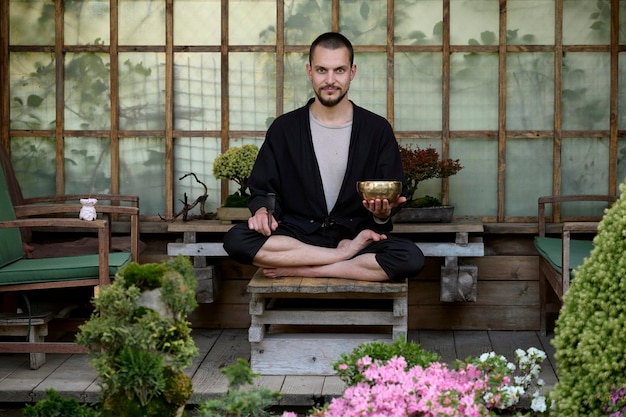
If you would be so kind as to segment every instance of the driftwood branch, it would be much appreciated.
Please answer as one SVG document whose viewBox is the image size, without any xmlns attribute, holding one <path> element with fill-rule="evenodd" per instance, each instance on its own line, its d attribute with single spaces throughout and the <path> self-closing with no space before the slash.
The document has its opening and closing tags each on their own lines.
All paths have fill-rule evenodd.
<svg viewBox="0 0 626 417">
<path fill-rule="evenodd" d="M 215 217 L 215 213 L 206 213 L 205 208 L 205 204 L 208 197 L 208 187 L 201 181 L 200 181 L 195 173 L 189 173 L 179 178 L 179 182 L 189 176 L 193 176 L 196 182 L 202 185 L 204 189 L 204 193 L 198 197 L 190 205 L 188 202 L 188 198 L 187 193 L 184 193 L 183 200 L 178 200 L 183 203 L 183 208 L 171 218 L 167 218 L 158 214 L 162 221 L 173 221 L 182 215 L 182 220 L 187 221 L 197 219 L 211 219 Z M 189 215 L 189 212 L 197 206 L 199 204 L 200 211 L 200 215 Z"/>
</svg>

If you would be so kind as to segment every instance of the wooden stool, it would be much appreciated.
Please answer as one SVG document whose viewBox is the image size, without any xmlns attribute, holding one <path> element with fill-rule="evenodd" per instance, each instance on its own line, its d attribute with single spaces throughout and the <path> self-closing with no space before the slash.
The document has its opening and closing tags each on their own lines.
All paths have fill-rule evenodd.
<svg viewBox="0 0 626 417">
<path fill-rule="evenodd" d="M 274 279 L 265 276 L 259 269 L 249 282 L 251 325 L 249 331 L 249 340 L 251 344 L 251 367 L 254 372 L 266 375 L 335 375 L 332 364 L 337 361 L 342 353 L 348 353 L 361 343 L 382 340 L 390 343 L 398 338 L 406 340 L 408 309 L 407 304 L 408 282 L 373 282 L 332 278 L 287 277 Z M 387 333 L 345 333 L 355 326 L 382 327 L 388 329 Z M 314 326 L 325 326 L 324 333 L 308 331 Z M 339 333 L 326 332 L 330 326 L 338 326 Z M 306 330 L 295 332 L 278 332 L 282 329 Z M 351 304 L 358 304 L 357 309 Z"/>
<path fill-rule="evenodd" d="M 48 323 L 55 315 L 51 312 L 33 315 L 29 318 L 27 314 L 0 314 L 0 336 L 24 336 L 28 335 L 28 342 L 32 343 L 37 342 L 43 342 L 48 333 Z M 39 369 L 46 361 L 45 353 L 29 353 L 30 359 L 30 369 Z"/>
</svg>

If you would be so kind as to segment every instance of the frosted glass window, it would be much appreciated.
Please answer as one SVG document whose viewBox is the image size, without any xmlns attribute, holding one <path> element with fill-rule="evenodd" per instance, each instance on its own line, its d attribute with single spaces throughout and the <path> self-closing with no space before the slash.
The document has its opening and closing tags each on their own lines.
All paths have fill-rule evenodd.
<svg viewBox="0 0 626 417">
<path fill-rule="evenodd" d="M 229 43 L 232 45 L 274 45 L 276 41 L 276 2 L 272 0 L 229 0 Z"/>
<path fill-rule="evenodd" d="M 619 43 L 622 44 L 626 43 L 626 32 L 625 27 L 626 29 L 626 0 L 619 0 L 619 28 L 620 26 L 619 35 Z"/>
<path fill-rule="evenodd" d="M 505 216 L 537 216 L 537 199 L 541 196 L 552 194 L 552 184 L 553 138 L 507 138 L 506 155 Z"/>
<path fill-rule="evenodd" d="M 387 62 L 385 54 L 379 53 L 374 54 L 355 54 L 355 64 L 357 64 L 357 72 L 355 77 L 351 83 L 349 97 L 356 104 L 382 116 L 386 118 L 387 94 Z"/>
<path fill-rule="evenodd" d="M 99 44 L 110 45 L 110 13 L 109 0 L 65 0 L 64 5 L 64 40 L 66 45 L 95 45 Z"/>
<path fill-rule="evenodd" d="M 609 170 L 608 166 L 609 144 L 608 138 L 563 138 L 562 143 L 561 168 L 562 170 L 562 194 L 604 194 L 608 193 L 608 174 Z"/>
<path fill-rule="evenodd" d="M 320 0 L 316 1 L 304 0 L 293 0 L 284 3 L 285 11 L 285 43 L 288 45 L 310 45 L 317 36 L 331 30 L 331 22 L 332 0 Z"/>
<path fill-rule="evenodd" d="M 626 138 L 620 137 L 618 140 L 618 157 L 617 161 L 618 165 L 618 179 L 617 177 L 618 184 L 626 182 Z"/>
<path fill-rule="evenodd" d="M 119 53 L 120 63 L 119 69 L 120 77 L 120 95 L 119 124 L 121 129 L 130 130 L 153 130 L 164 129 L 165 123 L 165 56 L 161 53 Z"/>
<path fill-rule="evenodd" d="M 387 0 L 369 0 L 360 2 L 339 2 L 341 20 L 340 23 L 340 31 L 351 41 L 353 45 L 386 45 L 387 21 Z"/>
<path fill-rule="evenodd" d="M 276 117 L 276 86 L 275 53 L 230 53 L 229 58 L 230 73 L 229 80 L 229 102 L 230 128 L 236 130 L 265 130 L 268 126 L 268 119 Z"/>
<path fill-rule="evenodd" d="M 219 53 L 177 53 L 174 57 L 174 128 L 182 130 L 219 130 L 221 125 L 221 65 Z"/>
<path fill-rule="evenodd" d="M 87 196 L 91 194 L 104 193 L 111 193 L 111 166 L 110 143 L 108 138 L 102 138 L 70 137 L 65 139 L 64 157 L 65 159 L 65 192 L 68 194 L 79 194 Z"/>
<path fill-rule="evenodd" d="M 55 61 L 53 55 L 49 53 L 10 53 L 10 72 L 10 101 L 10 116 L 12 129 L 54 129 L 54 123 L 56 119 L 55 94 L 56 90 L 55 77 Z"/>
<path fill-rule="evenodd" d="M 452 53 L 451 58 L 450 104 L 450 130 L 497 130 L 498 120 L 498 58 L 496 54 L 484 53 Z"/>
<path fill-rule="evenodd" d="M 499 21 L 499 0 L 450 0 L 450 41 L 452 45 L 466 45 L 470 44 L 491 45 L 498 45 Z"/>
<path fill-rule="evenodd" d="M 177 0 L 173 2 L 174 34 L 174 45 L 220 45 L 221 41 L 221 2 L 218 0 Z"/>
<path fill-rule="evenodd" d="M 401 53 L 395 55 L 395 76 L 394 97 L 395 101 L 394 108 L 394 129 L 399 130 L 441 130 L 442 126 L 442 57 L 440 53 Z"/>
<path fill-rule="evenodd" d="M 67 53 L 65 59 L 65 94 L 64 98 L 65 104 L 64 110 L 65 120 L 66 129 L 85 130 L 110 129 L 110 118 L 111 114 L 110 103 L 110 76 L 109 55 L 97 53 Z"/>
<path fill-rule="evenodd" d="M 555 38 L 554 30 L 555 14 L 555 2 L 543 0 L 507 0 L 507 43 L 514 45 L 553 45 Z"/>
<path fill-rule="evenodd" d="M 146 215 L 165 214 L 165 143 L 163 138 L 152 137 L 150 138 L 121 138 L 119 143 L 120 167 L 119 177 L 120 181 L 120 194 L 139 195 L 141 204 L 141 213 Z"/>
<path fill-rule="evenodd" d="M 119 0 L 119 45 L 165 45 L 165 1 L 141 0 Z"/>
<path fill-rule="evenodd" d="M 205 213 L 215 212 L 220 205 L 220 181 L 213 176 L 213 162 L 220 153 L 221 149 L 221 138 L 195 137 L 184 137 L 175 139 L 174 150 L 174 187 L 175 213 L 180 212 L 183 207 L 184 196 L 186 192 L 188 204 L 192 204 L 197 198 L 204 194 L 205 188 L 191 175 L 181 179 L 185 175 L 192 173 L 196 175 L 198 180 L 206 184 L 208 196 L 205 206 Z M 197 215 L 201 213 L 199 205 L 189 213 Z"/>
<path fill-rule="evenodd" d="M 508 130 L 552 130 L 554 125 L 554 57 L 552 53 L 537 53 L 508 53 L 507 58 L 507 118 L 506 125 Z"/>
<path fill-rule="evenodd" d="M 283 85 L 284 105 L 284 111 L 286 112 L 303 106 L 313 95 L 311 83 L 306 74 L 306 63 L 308 63 L 308 53 L 304 54 L 294 53 L 285 54 L 284 67 L 284 81 Z"/>
<path fill-rule="evenodd" d="M 497 178 L 498 144 L 496 139 L 453 139 L 450 144 L 450 158 L 459 159 L 461 164 L 464 168 L 457 174 L 449 178 L 450 192 L 450 204 L 455 206 L 455 216 L 495 216 L 497 212 Z"/>
<path fill-rule="evenodd" d="M 55 195 L 56 193 L 56 176 L 55 151 L 56 145 L 55 138 L 49 137 L 13 137 L 10 142 L 11 146 L 11 162 L 24 197 L 29 198 L 33 197 Z"/>
<path fill-rule="evenodd" d="M 566 53 L 563 59 L 562 84 L 563 129 L 578 130 L 588 130 L 609 129 L 610 95 L 610 58 L 608 53 Z"/>
<path fill-rule="evenodd" d="M 394 40 L 397 45 L 411 45 L 416 44 L 421 45 L 442 44 L 442 30 L 443 8 L 441 4 L 441 0 L 424 0 L 420 1 L 406 0 L 396 0 L 394 4 L 396 11 L 394 16 L 395 20 L 395 27 Z"/>
<path fill-rule="evenodd" d="M 618 107 L 620 110 L 618 113 L 618 129 L 622 130 L 626 129 L 626 111 L 623 110 L 626 109 L 626 54 L 620 52 L 619 57 L 619 67 L 618 71 L 619 85 L 618 95 L 619 93 L 618 103 Z"/>
<path fill-rule="evenodd" d="M 572 0 L 563 0 L 563 43 L 566 45 L 589 44 L 609 44 L 610 40 L 610 2 L 606 1 Z"/>
<path fill-rule="evenodd" d="M 9 43 L 12 45 L 54 45 L 55 41 L 54 0 L 9 0 Z"/>
</svg>

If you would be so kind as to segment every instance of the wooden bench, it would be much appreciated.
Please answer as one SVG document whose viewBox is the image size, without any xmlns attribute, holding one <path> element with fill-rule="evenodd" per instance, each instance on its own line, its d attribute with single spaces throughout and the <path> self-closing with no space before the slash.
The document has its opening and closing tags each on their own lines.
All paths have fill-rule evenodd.
<svg viewBox="0 0 626 417">
<path fill-rule="evenodd" d="M 454 235 L 454 241 L 416 242 L 426 257 L 441 257 L 444 261 L 441 271 L 440 300 L 446 302 L 477 301 L 477 283 L 478 271 L 476 265 L 467 262 L 463 262 L 462 258 L 484 256 L 484 245 L 481 237 L 470 238 L 470 233 L 479 234 L 484 232 L 483 224 L 475 222 L 452 222 L 450 223 L 402 223 L 394 225 L 393 234 L 402 234 Z M 220 237 L 234 225 L 210 220 L 195 220 L 186 222 L 178 221 L 168 224 L 168 232 L 183 232 L 183 242 L 173 242 L 167 244 L 167 254 L 172 257 L 180 254 L 193 257 L 196 276 L 198 280 L 198 302 L 213 302 L 219 289 L 219 280 L 215 275 L 213 267 L 207 264 L 207 258 L 219 258 L 228 256 L 223 247 Z M 212 242 L 200 242 L 197 234 L 205 234 L 219 237 Z"/>
<path fill-rule="evenodd" d="M 390 342 L 400 338 L 406 341 L 408 309 L 407 304 L 408 282 L 371 282 L 345 279 L 293 277 L 273 279 L 265 277 L 259 269 L 252 278 L 247 288 L 251 295 L 250 306 L 251 324 L 248 337 L 251 344 L 251 366 L 253 371 L 265 375 L 331 375 L 335 373 L 331 365 L 343 354 L 349 352 L 361 343 L 378 340 Z M 337 329 L 335 333 L 327 331 L 332 328 Z M 318 326 L 325 326 L 321 332 Z"/>
</svg>

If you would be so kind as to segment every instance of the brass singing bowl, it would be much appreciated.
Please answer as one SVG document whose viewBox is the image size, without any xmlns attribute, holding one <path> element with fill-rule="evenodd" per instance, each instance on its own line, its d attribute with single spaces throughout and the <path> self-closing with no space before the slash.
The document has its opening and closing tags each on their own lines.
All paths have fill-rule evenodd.
<svg viewBox="0 0 626 417">
<path fill-rule="evenodd" d="M 400 196 L 402 189 L 402 183 L 399 181 L 388 181 L 376 180 L 372 181 L 357 181 L 357 191 L 364 200 L 386 199 L 391 203 L 395 202 Z"/>
</svg>

